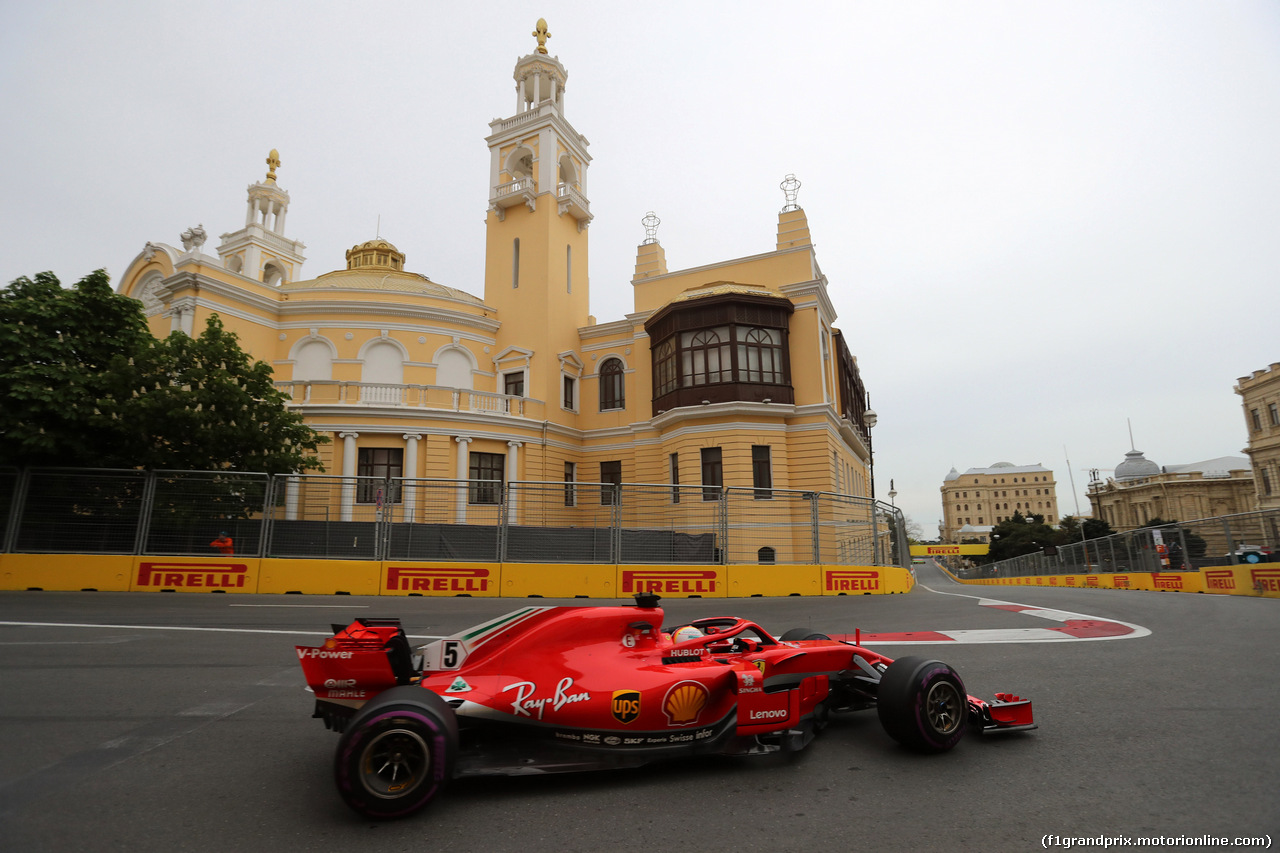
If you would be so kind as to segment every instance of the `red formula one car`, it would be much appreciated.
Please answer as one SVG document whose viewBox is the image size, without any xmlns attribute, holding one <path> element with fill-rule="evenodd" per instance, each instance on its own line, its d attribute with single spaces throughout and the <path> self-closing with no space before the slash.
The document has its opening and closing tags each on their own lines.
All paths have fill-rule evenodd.
<svg viewBox="0 0 1280 853">
<path fill-rule="evenodd" d="M 657 595 L 639 594 L 635 606 L 525 607 L 413 651 L 397 619 L 362 618 L 336 631 L 321 647 L 296 647 L 310 690 L 316 695 L 316 716 L 341 734 L 334 770 L 341 797 L 357 812 L 380 819 L 409 815 L 431 802 L 452 778 L 476 775 L 512 775 L 636 766 L 661 759 L 701 754 L 758 754 L 804 748 L 833 712 L 876 708 L 886 732 L 905 746 L 928 753 L 949 750 L 971 726 L 985 732 L 1034 729 L 1030 701 L 1005 693 L 988 703 L 968 695 L 956 671 L 942 662 L 916 657 L 895 659 L 800 628 L 775 638 L 752 621 L 718 616 L 664 629 Z"/>
</svg>

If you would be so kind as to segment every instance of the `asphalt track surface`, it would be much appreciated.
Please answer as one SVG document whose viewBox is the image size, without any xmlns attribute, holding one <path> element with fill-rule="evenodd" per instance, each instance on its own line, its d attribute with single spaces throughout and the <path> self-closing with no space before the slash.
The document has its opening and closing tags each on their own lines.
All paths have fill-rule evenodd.
<svg viewBox="0 0 1280 853">
<path fill-rule="evenodd" d="M 270 850 L 630 851 L 1039 850 L 1046 837 L 1280 836 L 1280 601 L 1242 597 L 1073 589 L 959 586 L 930 565 L 918 566 L 920 585 L 907 596 L 663 601 L 670 621 L 717 614 L 746 616 L 777 632 L 803 626 L 833 634 L 954 631 L 971 640 L 1017 637 L 1006 632 L 1046 627 L 1043 613 L 979 605 L 985 598 L 1138 627 L 1113 639 L 877 646 L 891 656 L 926 654 L 956 665 L 973 695 L 1013 691 L 1033 698 L 1039 730 L 997 737 L 969 737 L 947 755 L 921 756 L 904 750 L 883 733 L 873 711 L 840 717 L 806 750 L 793 756 L 695 759 L 617 772 L 458 781 L 430 808 L 410 819 L 375 824 L 344 807 L 330 780 L 336 736 L 310 717 L 312 708 L 292 646 L 320 642 L 329 624 L 360 615 L 400 616 L 409 634 L 424 637 L 448 634 L 527 603 L 516 600 L 23 592 L 0 592 L 0 850 L 261 851 Z"/>
</svg>

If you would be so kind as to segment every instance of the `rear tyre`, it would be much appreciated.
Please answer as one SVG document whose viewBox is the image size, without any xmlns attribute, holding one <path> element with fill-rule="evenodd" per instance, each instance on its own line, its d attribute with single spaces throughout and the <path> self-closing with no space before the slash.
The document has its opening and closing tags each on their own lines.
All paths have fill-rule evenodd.
<svg viewBox="0 0 1280 853">
<path fill-rule="evenodd" d="M 340 794 L 349 807 L 365 816 L 381 819 L 404 817 L 422 809 L 437 796 L 452 777 L 458 745 L 458 729 L 454 713 L 437 694 L 417 686 L 401 686 L 384 692 L 366 704 L 349 723 L 339 743 L 335 759 L 335 780 Z"/>
<path fill-rule="evenodd" d="M 878 690 L 877 709 L 880 722 L 888 734 L 904 746 L 925 753 L 943 752 L 955 746 L 964 737 L 968 708 L 968 699 L 962 680 L 953 668 L 943 662 L 916 657 L 905 657 L 893 661 L 883 675 Z"/>
<path fill-rule="evenodd" d="M 779 639 L 786 642 L 801 640 L 830 640 L 831 638 L 825 634 L 811 631 L 813 630 L 806 628 L 795 628 L 789 630 L 780 636 Z"/>
</svg>

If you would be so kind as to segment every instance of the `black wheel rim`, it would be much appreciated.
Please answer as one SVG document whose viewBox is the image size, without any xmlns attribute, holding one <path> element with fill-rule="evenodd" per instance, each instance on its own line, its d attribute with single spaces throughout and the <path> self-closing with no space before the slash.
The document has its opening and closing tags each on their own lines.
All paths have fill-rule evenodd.
<svg viewBox="0 0 1280 853">
<path fill-rule="evenodd" d="M 940 681 L 929 688 L 925 708 L 930 726 L 939 734 L 948 735 L 955 731 L 960 725 L 963 699 L 955 686 L 947 681 Z"/>
<path fill-rule="evenodd" d="M 362 751 L 360 779 L 363 786 L 372 796 L 389 800 L 404 797 L 420 786 L 426 777 L 431 755 L 430 748 L 421 735 L 414 731 L 404 728 L 392 728 L 377 734 Z"/>
</svg>

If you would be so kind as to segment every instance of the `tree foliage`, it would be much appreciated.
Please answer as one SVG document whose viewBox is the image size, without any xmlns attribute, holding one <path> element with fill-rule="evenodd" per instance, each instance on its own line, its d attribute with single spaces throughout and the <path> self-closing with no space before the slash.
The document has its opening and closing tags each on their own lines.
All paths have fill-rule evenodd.
<svg viewBox="0 0 1280 853">
<path fill-rule="evenodd" d="M 1043 515 L 1039 514 L 1024 517 L 1020 512 L 1016 512 L 1013 516 L 993 527 L 987 560 L 994 562 L 1028 554 L 1041 552 L 1044 548 L 1058 544 L 1060 531 L 1045 523 Z"/>
<path fill-rule="evenodd" d="M 106 272 L 100 269 L 65 290 L 51 272 L 17 280 L 0 293 L 0 395 L 6 402 L 0 413 L 0 464 L 198 470 L 230 469 L 271 473 L 289 473 L 322 468 L 314 452 L 325 439 L 306 426 L 300 415 L 286 408 L 287 397 L 273 386 L 270 365 L 252 360 L 215 314 L 197 339 L 177 331 L 161 341 L 150 334 L 139 302 L 112 292 Z"/>
</svg>

